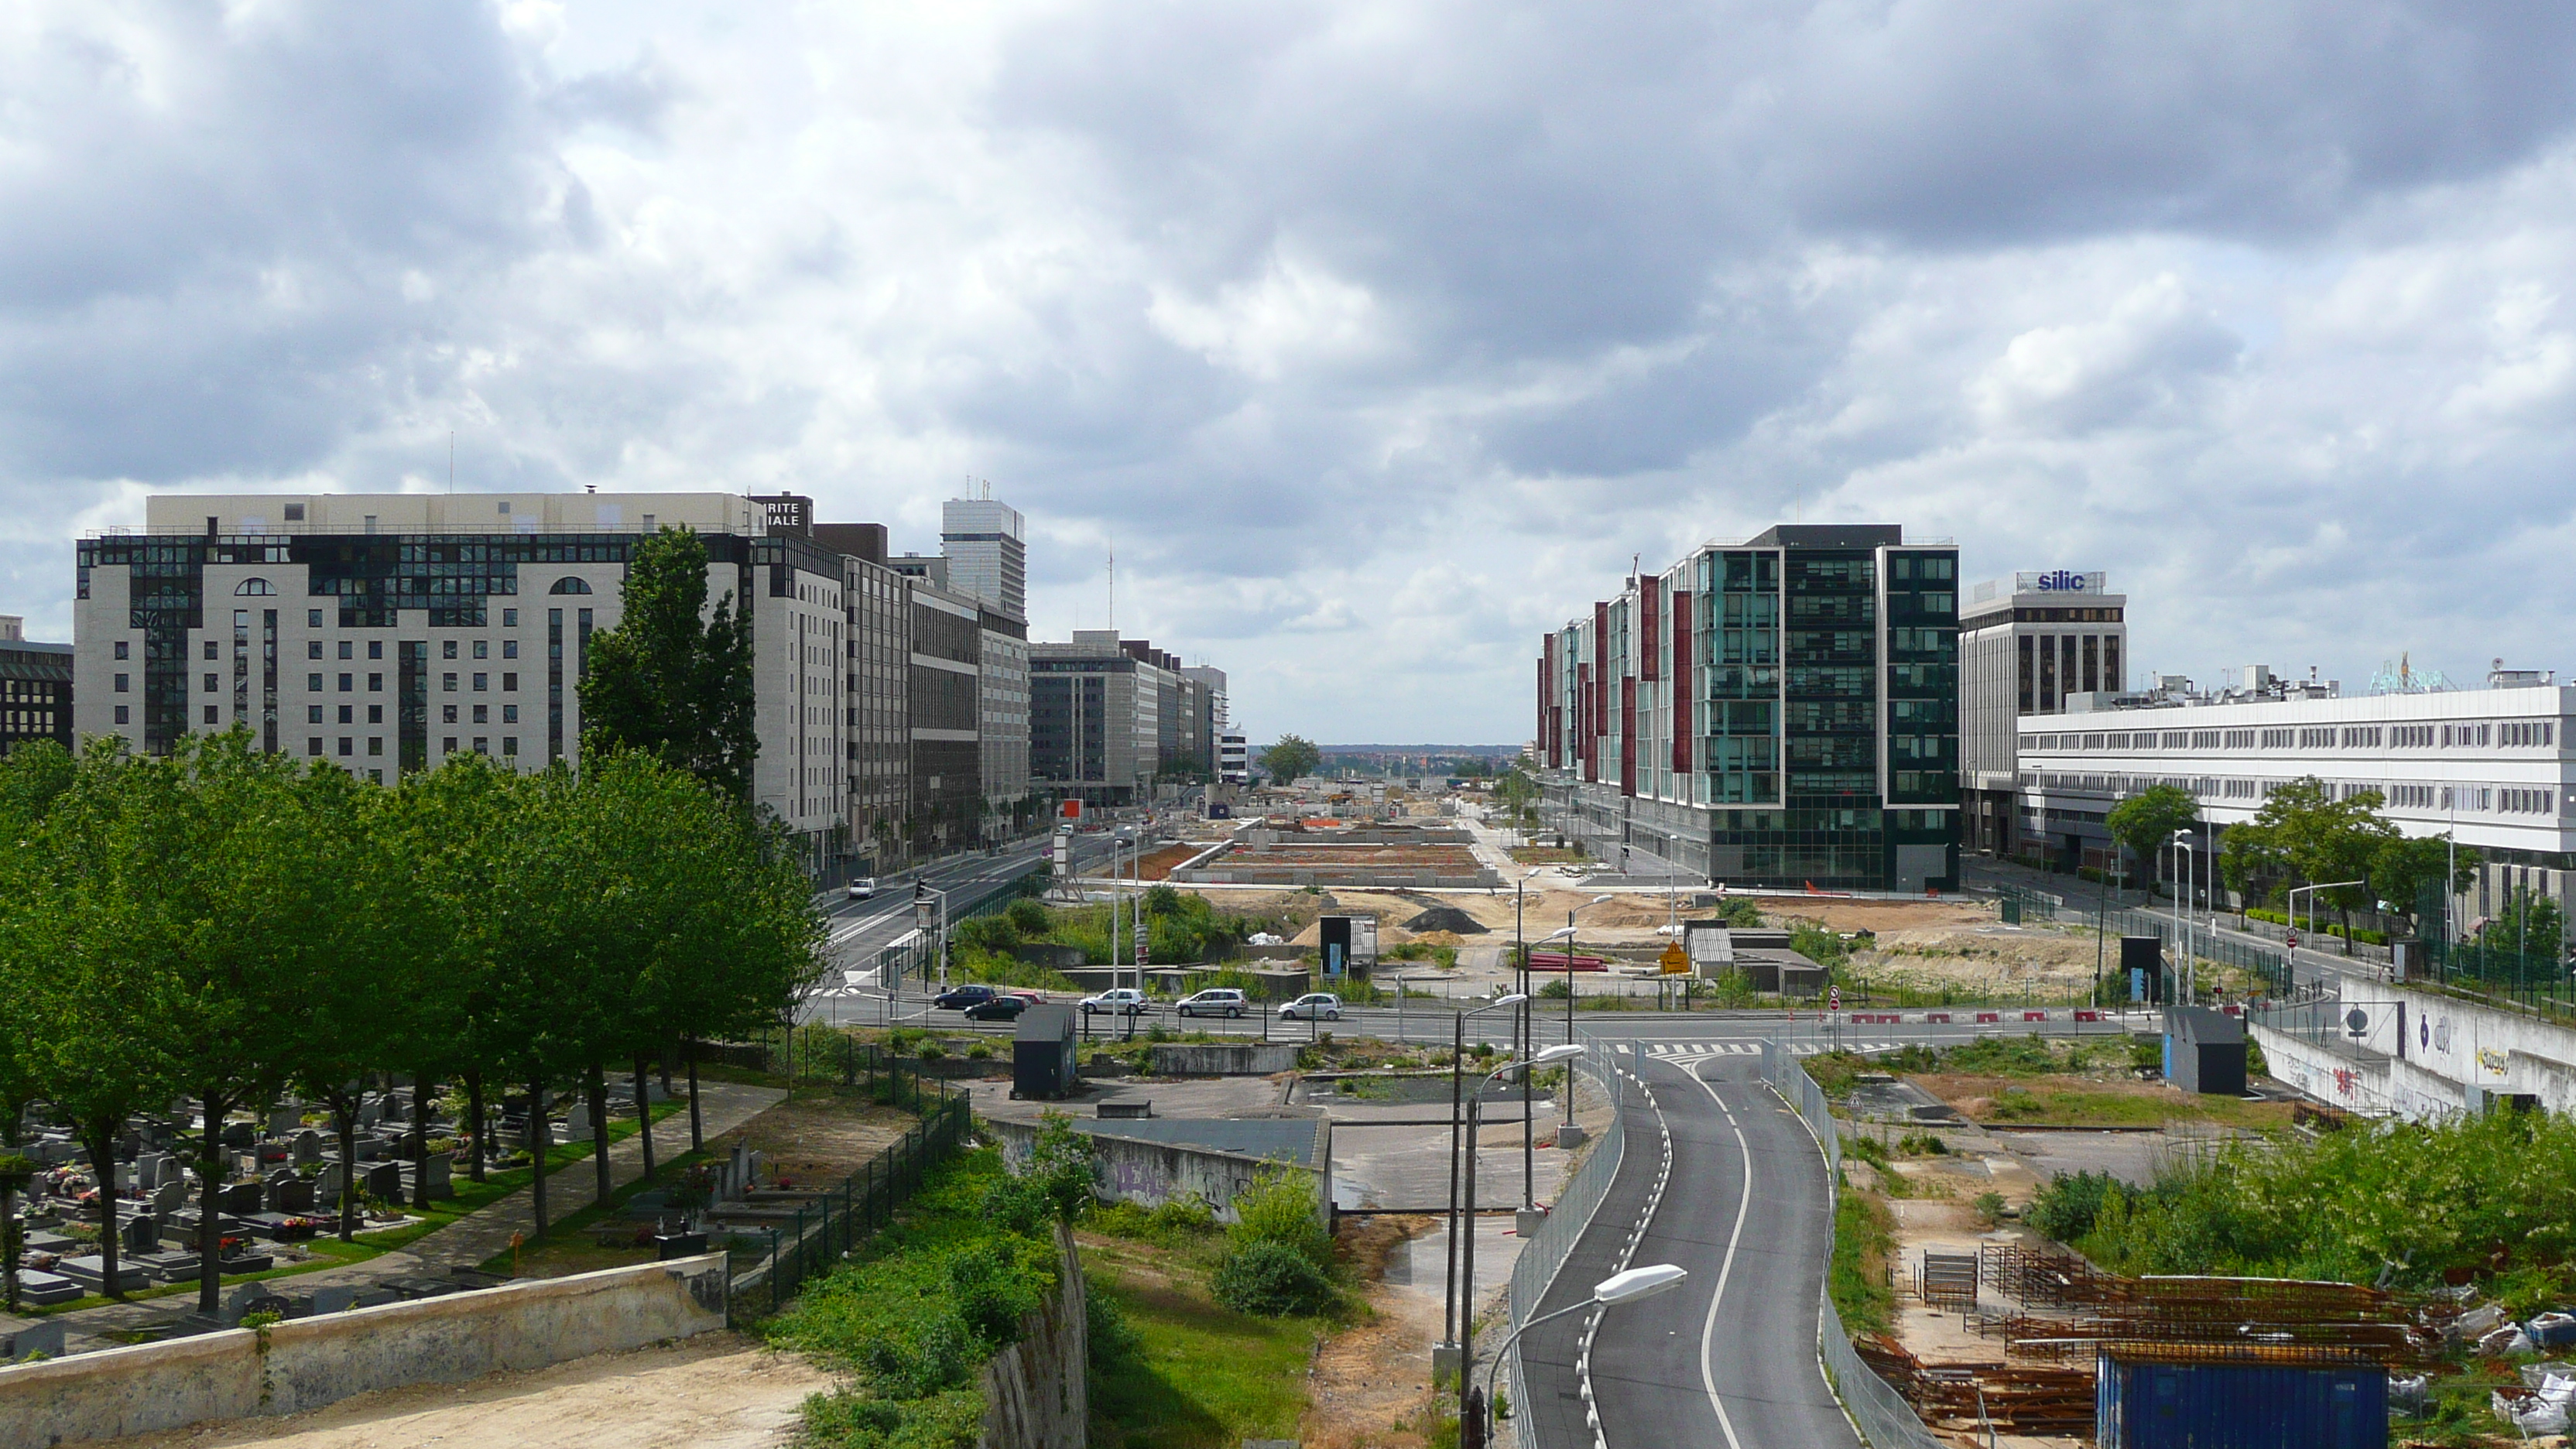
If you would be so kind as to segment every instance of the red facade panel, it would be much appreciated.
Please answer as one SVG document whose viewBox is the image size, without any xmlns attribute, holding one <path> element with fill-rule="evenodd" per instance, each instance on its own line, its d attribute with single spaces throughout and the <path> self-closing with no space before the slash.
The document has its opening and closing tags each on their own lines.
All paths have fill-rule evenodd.
<svg viewBox="0 0 2576 1449">
<path fill-rule="evenodd" d="M 1672 767 L 1676 773 L 1687 774 L 1693 770 L 1693 701 L 1691 691 L 1693 644 L 1691 628 L 1691 594 L 1677 590 L 1671 599 L 1672 667 L 1670 676 Z"/>
<path fill-rule="evenodd" d="M 1646 578 L 1640 580 L 1639 603 L 1639 677 L 1650 682 L 1660 679 L 1659 658 L 1661 637 L 1658 629 L 1662 584 L 1660 579 Z"/>
<path fill-rule="evenodd" d="M 1596 603 L 1595 607 L 1591 675 L 1590 727 L 1587 731 L 1587 756 L 1594 768 L 1587 778 L 1598 780 L 1597 739 L 1607 730 L 1610 718 L 1610 704 L 1608 667 L 1610 663 L 1609 632 L 1609 607 L 1607 603 Z"/>
<path fill-rule="evenodd" d="M 1590 781 L 1597 779 L 1597 715 L 1594 684 L 1595 664 L 1585 663 L 1577 667 L 1577 685 L 1578 705 L 1576 751 L 1582 767 L 1582 779 Z"/>
</svg>

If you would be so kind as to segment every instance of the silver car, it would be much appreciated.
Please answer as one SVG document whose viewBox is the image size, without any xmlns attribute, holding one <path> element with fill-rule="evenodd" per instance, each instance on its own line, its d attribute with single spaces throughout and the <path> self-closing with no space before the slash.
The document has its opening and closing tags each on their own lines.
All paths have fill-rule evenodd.
<svg viewBox="0 0 2576 1449">
<path fill-rule="evenodd" d="M 1330 1020 L 1338 1021 L 1341 1017 L 1341 1001 L 1337 995 L 1330 993 L 1309 993 L 1279 1007 L 1279 1016 L 1287 1019 Z"/>
<path fill-rule="evenodd" d="M 1193 994 L 1176 1004 L 1176 1014 L 1185 1017 L 1207 1015 L 1240 1018 L 1247 1008 L 1247 998 L 1242 990 L 1227 988 L 1209 988 Z"/>
</svg>

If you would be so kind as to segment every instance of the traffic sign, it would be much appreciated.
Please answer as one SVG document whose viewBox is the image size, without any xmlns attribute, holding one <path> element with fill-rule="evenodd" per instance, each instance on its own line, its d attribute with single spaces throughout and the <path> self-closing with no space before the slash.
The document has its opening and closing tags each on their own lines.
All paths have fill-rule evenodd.
<svg viewBox="0 0 2576 1449">
<path fill-rule="evenodd" d="M 1668 943 L 1660 955 L 1659 964 L 1663 974 L 1689 974 L 1691 970 L 1690 958 L 1679 942 Z"/>
<path fill-rule="evenodd" d="M 2299 944 L 2299 937 L 2297 931 L 2293 930 L 2286 933 L 2285 942 L 2287 949 L 2295 951 Z"/>
<path fill-rule="evenodd" d="M 1829 1010 L 1840 1011 L 1839 986 L 1836 985 L 1829 987 L 1829 995 L 1828 1004 Z"/>
</svg>

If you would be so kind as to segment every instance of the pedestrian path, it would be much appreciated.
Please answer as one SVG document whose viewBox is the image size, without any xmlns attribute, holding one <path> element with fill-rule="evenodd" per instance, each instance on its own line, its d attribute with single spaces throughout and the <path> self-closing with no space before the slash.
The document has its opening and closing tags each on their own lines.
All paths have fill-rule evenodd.
<svg viewBox="0 0 2576 1449">
<path fill-rule="evenodd" d="M 1678 1062 L 1689 1062 L 1716 1057 L 1759 1055 L 1769 1043 L 1758 1040 L 1730 1040 L 1693 1042 L 1662 1042 L 1646 1044 L 1645 1051 L 1649 1058 Z M 1843 1043 L 1825 1043 L 1809 1040 L 1781 1044 L 1781 1049 L 1792 1056 L 1804 1056 L 1835 1050 L 1865 1053 L 1894 1050 L 1901 1044 L 1894 1041 L 1863 1041 Z"/>
<path fill-rule="evenodd" d="M 394 1279 L 447 1275 L 452 1268 L 474 1266 L 508 1250 L 513 1234 L 534 1232 L 533 1190 L 524 1187 L 415 1241 L 406 1248 L 354 1264 L 293 1275 L 278 1284 L 301 1295 L 323 1285 L 365 1289 Z M 116 1346 L 105 1334 L 164 1323 L 195 1308 L 194 1292 L 90 1308 L 50 1318 L 66 1331 L 66 1351 L 75 1353 Z M 783 1090 L 725 1083 L 701 1083 L 700 1105 L 704 1134 L 710 1140 L 742 1126 L 788 1096 Z M 547 1177 L 549 1220 L 558 1222 L 596 1202 L 596 1169 L 586 1158 Z M 641 1137 L 630 1136 L 609 1148 L 612 1189 L 639 1180 L 643 1171 Z M 684 1111 L 655 1123 L 657 1160 L 666 1162 L 688 1150 L 687 1120 Z M 0 1314 L 0 1332 L 29 1322 Z"/>
</svg>

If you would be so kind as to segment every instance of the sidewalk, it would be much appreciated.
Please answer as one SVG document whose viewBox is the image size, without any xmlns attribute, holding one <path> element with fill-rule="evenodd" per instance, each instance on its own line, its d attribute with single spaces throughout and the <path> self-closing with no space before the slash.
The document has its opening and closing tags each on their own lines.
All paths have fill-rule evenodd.
<svg viewBox="0 0 2576 1449">
<path fill-rule="evenodd" d="M 445 1277 L 453 1267 L 472 1267 L 508 1249 L 512 1235 L 534 1230 L 533 1191 L 525 1187 L 398 1250 L 358 1263 L 274 1279 L 280 1288 L 306 1293 L 319 1286 L 370 1287 L 396 1278 Z M 145 1300 L 105 1305 L 39 1321 L 0 1316 L 0 1331 L 46 1320 L 64 1325 L 68 1354 L 119 1346 L 102 1334 L 166 1322 L 194 1310 L 194 1291 Z M 708 1141 L 745 1124 L 787 1096 L 783 1090 L 719 1083 L 701 1083 L 700 1096 L 704 1132 Z M 585 1159 L 547 1177 L 549 1218 L 558 1222 L 596 1202 L 596 1169 Z M 609 1159 L 613 1186 L 623 1186 L 642 1177 L 642 1142 L 632 1136 L 611 1145 Z M 656 1122 L 657 1157 L 665 1162 L 689 1150 L 685 1113 Z"/>
</svg>

